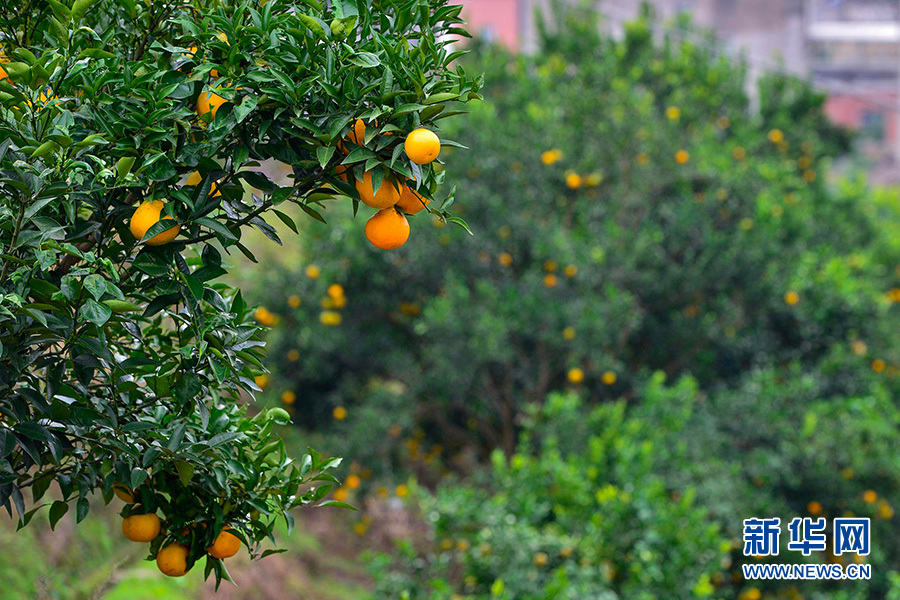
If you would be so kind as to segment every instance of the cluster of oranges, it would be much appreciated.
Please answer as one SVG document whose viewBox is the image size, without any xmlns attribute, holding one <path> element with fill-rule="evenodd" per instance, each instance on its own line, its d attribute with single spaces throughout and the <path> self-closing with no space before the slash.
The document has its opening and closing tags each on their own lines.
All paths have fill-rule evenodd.
<svg viewBox="0 0 900 600">
<path fill-rule="evenodd" d="M 585 378 L 585 373 L 581 368 L 575 367 L 568 370 L 567 377 L 570 383 L 577 385 L 583 382 Z M 604 385 L 611 386 L 615 384 L 617 380 L 617 374 L 613 371 L 605 371 L 601 376 L 601 381 Z"/>
<path fill-rule="evenodd" d="M 544 270 L 546 273 L 543 280 L 545 287 L 550 288 L 555 288 L 559 282 L 559 278 L 556 273 L 558 266 L 555 260 L 547 260 L 544 264 Z M 576 276 L 578 271 L 576 266 L 571 264 L 564 267 L 563 271 L 563 275 L 568 278 L 572 278 Z M 507 252 L 500 256 L 500 261 L 503 266 L 509 266 L 512 262 L 512 257 Z"/>
<path fill-rule="evenodd" d="M 596 187 L 602 182 L 603 176 L 598 173 L 592 173 L 588 175 L 582 175 L 572 170 L 567 170 L 564 174 L 564 180 L 566 187 L 572 190 L 578 190 L 584 186 L 591 187 Z M 563 157 L 563 152 L 559 149 L 552 149 L 543 152 L 540 157 L 542 164 L 549 166 L 559 162 Z"/>
<path fill-rule="evenodd" d="M 890 503 L 885 499 L 879 499 L 877 492 L 870 489 L 862 493 L 862 500 L 869 505 L 875 505 L 875 513 L 877 517 L 886 520 L 891 520 L 894 515 L 894 510 Z M 815 516 L 821 515 L 824 511 L 823 505 L 817 501 L 810 501 L 807 506 L 807 511 L 810 515 Z M 842 471 L 842 476 L 846 479 L 851 479 L 853 475 L 853 469 L 848 467 Z M 854 517 L 855 515 L 851 512 L 845 512 L 843 517 Z"/>
<path fill-rule="evenodd" d="M 370 243 L 381 249 L 394 249 L 403 245 L 408 239 L 410 231 L 406 215 L 413 215 L 424 209 L 430 201 L 406 183 L 394 180 L 393 175 L 384 178 L 375 191 L 372 171 L 366 171 L 361 179 L 354 182 L 361 202 L 378 210 L 366 223 L 365 234 Z M 410 161 L 419 165 L 428 165 L 437 158 L 442 146 L 437 135 L 425 128 L 419 128 L 408 134 L 404 143 L 404 149 Z M 133 213 L 130 224 L 131 232 L 137 240 L 141 240 L 150 228 L 162 219 L 173 219 L 168 215 L 164 215 L 165 201 L 156 199 L 144 202 Z M 200 92 L 195 110 L 203 123 L 206 114 L 214 118 L 217 110 L 228 101 L 213 90 Z M 168 244 L 176 238 L 182 226 L 173 220 L 173 226 L 145 241 L 146 245 L 157 246 Z M 362 119 L 357 119 L 345 140 L 361 146 L 365 141 L 366 126 Z M 349 183 L 349 167 L 340 164 L 336 169 L 337 177 Z M 196 185 L 202 180 L 198 171 L 187 180 L 187 185 Z M 339 143 L 338 148 L 346 154 L 350 151 L 344 143 Z M 221 195 L 214 183 L 211 190 L 213 196 Z"/>
<path fill-rule="evenodd" d="M 372 171 L 366 171 L 361 179 L 355 179 L 353 183 L 360 197 L 360 202 L 378 211 L 366 222 L 365 234 L 370 243 L 378 249 L 394 249 L 403 245 L 408 239 L 410 231 L 406 215 L 413 215 L 424 209 L 429 201 L 406 183 L 393 180 L 393 176 L 383 178 L 375 191 Z M 419 128 L 408 134 L 404 143 L 404 149 L 411 162 L 420 165 L 427 165 L 434 161 L 440 153 L 441 145 L 438 136 L 428 129 Z M 345 141 L 364 146 L 367 127 L 363 119 L 356 119 Z M 339 165 L 336 170 L 337 177 L 349 183 L 349 166 Z M 339 143 L 338 148 L 346 154 L 350 151 L 344 143 Z"/>
<path fill-rule="evenodd" d="M 163 523 L 155 512 L 135 512 L 140 506 L 138 492 L 122 484 L 114 484 L 113 489 L 114 494 L 132 507 L 132 511 L 122 520 L 122 531 L 125 538 L 133 542 L 144 543 L 152 542 L 163 533 Z M 172 539 L 158 550 L 156 560 L 159 570 L 167 576 L 178 577 L 185 575 L 190 569 L 188 562 L 190 552 L 188 546 Z M 241 546 L 240 539 L 228 531 L 231 527 L 226 525 L 217 536 L 212 545 L 207 548 L 207 553 L 214 558 L 221 559 L 229 558 L 237 554 Z M 198 523 L 194 526 L 205 527 L 205 523 Z"/>
<path fill-rule="evenodd" d="M 347 303 L 344 289 L 342 285 L 336 283 L 329 286 L 327 291 L 327 295 L 322 299 L 321 304 L 323 310 L 320 314 L 320 321 L 322 325 L 329 327 L 334 327 L 340 325 L 342 321 L 342 314 L 336 311 L 345 307 Z"/>
</svg>

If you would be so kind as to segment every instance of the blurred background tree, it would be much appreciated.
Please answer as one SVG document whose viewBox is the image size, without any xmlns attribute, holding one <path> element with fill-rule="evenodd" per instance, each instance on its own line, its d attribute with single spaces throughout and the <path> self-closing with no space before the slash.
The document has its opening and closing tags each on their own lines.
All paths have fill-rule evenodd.
<svg viewBox="0 0 900 600">
<path fill-rule="evenodd" d="M 822 112 L 824 96 L 790 76 L 766 75 L 758 81 L 760 105 L 754 108 L 746 97 L 746 69 L 714 52 L 712 46 L 663 33 L 649 12 L 627 26 L 621 40 L 600 34 L 595 14 L 562 7 L 542 30 L 540 50 L 531 56 L 514 55 L 491 45 L 477 46 L 466 67 L 486 75 L 485 97 L 453 136 L 472 150 L 446 153 L 447 168 L 466 177 L 455 183 L 475 239 L 435 221 L 440 246 L 414 242 L 388 256 L 364 248 L 352 220 L 337 228 L 309 227 L 301 255 L 280 269 L 254 273 L 258 298 L 281 322 L 269 335 L 274 372 L 268 381 L 270 402 L 287 396 L 300 426 L 318 432 L 328 450 L 353 456 L 364 481 L 343 493 L 380 492 L 409 472 L 430 486 L 453 472 L 475 479 L 444 482 L 422 512 L 433 519 L 435 540 L 374 569 L 384 598 L 409 590 L 413 597 L 578 597 L 582 584 L 630 598 L 652 597 L 752 597 L 761 590 L 740 580 L 740 521 L 750 515 L 799 516 L 858 514 L 875 518 L 874 578 L 844 595 L 827 584 L 804 586 L 821 598 L 880 597 L 889 590 L 888 571 L 898 568 L 898 547 L 890 532 L 900 475 L 896 458 L 897 326 L 897 194 L 872 191 L 861 178 L 830 179 L 832 161 L 850 149 L 850 134 L 830 124 Z M 653 481 L 634 476 L 627 493 L 660 494 L 642 499 L 657 518 L 644 521 L 628 511 L 611 511 L 575 491 L 584 486 L 593 493 L 625 485 L 612 470 L 588 476 L 592 442 L 572 431 L 565 451 L 522 445 L 522 431 L 539 441 L 578 419 L 550 410 L 535 425 L 528 416 L 558 390 L 571 390 L 588 406 L 624 400 L 643 425 L 635 436 L 615 435 L 638 455 L 603 454 L 630 472 L 645 468 Z M 695 554 L 698 570 L 676 582 L 679 560 L 651 552 L 642 564 L 643 535 L 666 537 L 668 528 L 715 532 Z M 607 565 L 599 532 L 558 523 L 571 510 L 587 528 L 590 514 L 638 533 L 607 553 L 623 561 Z M 525 469 L 511 481 L 496 448 L 510 461 L 559 461 L 552 473 Z M 492 560 L 473 550 L 490 534 L 518 539 Z M 560 547 L 602 545 L 595 555 L 558 558 Z M 793 586 L 774 581 L 761 591 L 792 598 Z M 464 539 L 465 551 L 441 547 L 441 536 Z M 549 556 L 547 564 L 532 564 L 532 550 Z M 339 324 L 315 318 L 338 312 Z M 665 500 L 676 513 L 654 507 Z M 544 503 L 546 516 L 527 502 Z M 479 468 L 492 455 L 493 470 Z"/>
</svg>

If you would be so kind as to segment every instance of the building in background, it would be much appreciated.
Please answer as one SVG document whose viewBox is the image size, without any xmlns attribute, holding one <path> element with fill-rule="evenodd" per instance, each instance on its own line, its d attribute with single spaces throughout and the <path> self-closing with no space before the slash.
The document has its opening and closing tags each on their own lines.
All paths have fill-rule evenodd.
<svg viewBox="0 0 900 600">
<path fill-rule="evenodd" d="M 715 32 L 721 52 L 745 56 L 752 76 L 775 69 L 809 79 L 830 95 L 825 110 L 835 122 L 860 131 L 864 151 L 874 161 L 873 176 L 882 181 L 900 181 L 900 137 L 898 133 L 900 104 L 900 0 L 650 0 L 663 19 L 688 11 L 696 23 Z M 535 48 L 537 35 L 535 10 L 547 10 L 552 0 L 459 0 L 465 7 L 464 14 L 474 32 L 518 50 L 529 52 Z M 606 17 L 606 23 L 612 32 L 621 32 L 622 24 L 637 15 L 643 0 L 596 0 L 597 7 Z"/>
</svg>

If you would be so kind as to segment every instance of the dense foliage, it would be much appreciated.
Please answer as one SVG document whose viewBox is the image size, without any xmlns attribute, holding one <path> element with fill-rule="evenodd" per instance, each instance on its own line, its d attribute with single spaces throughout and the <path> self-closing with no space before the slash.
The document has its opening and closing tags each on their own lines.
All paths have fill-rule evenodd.
<svg viewBox="0 0 900 600">
<path fill-rule="evenodd" d="M 548 478 L 534 470 L 512 480 L 502 463 L 471 488 L 445 487 L 438 493 L 436 535 L 463 536 L 475 548 L 478 531 L 521 527 L 522 547 L 502 553 L 481 572 L 481 557 L 454 559 L 418 548 L 385 579 L 386 589 L 489 597 L 494 580 L 503 580 L 513 598 L 567 598 L 554 569 L 531 571 L 525 551 L 545 551 L 571 583 L 579 576 L 553 558 L 561 542 L 552 525 L 560 512 L 597 513 L 638 536 L 623 542 L 620 580 L 595 572 L 595 582 L 628 599 L 676 577 L 667 571 L 636 579 L 646 566 L 630 564 L 642 536 L 662 535 L 671 527 L 715 526 L 735 547 L 743 518 L 857 514 L 873 517 L 873 580 L 852 585 L 805 583 L 803 592 L 821 598 L 884 598 L 900 554 L 890 527 L 900 488 L 895 397 L 898 387 L 897 303 L 900 299 L 897 195 L 869 190 L 863 180 L 828 177 L 834 159 L 849 149 L 850 138 L 823 118 L 823 96 L 798 80 L 769 74 L 755 82 L 757 105 L 746 96 L 746 71 L 682 22 L 662 29 L 648 16 L 628 25 L 621 40 L 601 35 L 593 15 L 575 10 L 556 14 L 535 56 L 514 56 L 496 47 L 479 47 L 470 67 L 486 73 L 486 101 L 477 104 L 457 138 L 472 150 L 446 156 L 465 206 L 458 208 L 476 234 L 474 239 L 435 220 L 441 247 L 412 241 L 389 257 L 365 248 L 351 220 L 336 228 L 308 227 L 299 262 L 258 275 L 257 295 L 280 321 L 270 335 L 277 371 L 267 380 L 273 402 L 286 391 L 303 426 L 335 433 L 328 451 L 353 453 L 360 474 L 393 475 L 411 470 L 425 480 L 446 467 L 468 471 L 497 447 L 513 462 L 553 460 L 574 471 L 594 454 L 582 446 L 553 457 L 519 439 L 531 405 L 541 405 L 552 391 L 569 387 L 589 405 L 624 400 L 637 411 L 663 393 L 651 383 L 655 372 L 674 382 L 688 375 L 697 393 L 672 395 L 693 406 L 682 424 L 650 411 L 633 416 L 655 423 L 622 442 L 640 454 L 644 442 L 653 444 L 647 489 L 690 496 L 703 517 L 663 513 L 651 522 L 591 505 L 583 485 L 596 492 L 621 483 L 613 469 L 594 480 L 565 481 L 576 497 L 553 504 L 553 516 L 535 523 L 517 501 L 539 500 Z M 740 580 L 741 550 L 731 550 L 721 567 L 697 557 L 699 570 L 663 597 L 733 597 L 768 592 L 790 598 L 797 592 L 789 582 L 747 583 Z M 687 454 L 662 450 L 654 431 L 674 427 L 669 443 Z M 343 289 L 338 307 L 328 291 L 335 283 Z M 339 323 L 318 320 L 323 311 L 339 313 Z M 516 524 L 495 525 L 499 514 L 511 515 Z"/>
<path fill-rule="evenodd" d="M 240 238 L 251 227 L 280 243 L 270 218 L 276 217 L 296 231 L 296 223 L 279 208 L 293 203 L 316 219 L 327 200 L 357 204 L 356 188 L 337 178 L 334 169 L 343 163 L 357 175 L 375 169 L 377 178 L 417 175 L 421 193 L 429 197 L 444 175 L 411 163 L 402 152 L 404 134 L 452 113 L 447 104 L 476 97 L 477 84 L 455 65 L 448 43 L 459 30 L 459 7 L 442 0 L 237 1 L 205 0 L 27 0 L 0 8 L 0 419 L 0 503 L 24 525 L 46 504 L 52 525 L 73 506 L 78 522 L 86 517 L 94 490 L 109 501 L 114 490 L 128 503 L 122 515 L 161 512 L 163 532 L 152 540 L 150 556 L 173 542 L 187 545 L 186 568 L 202 557 L 226 524 L 258 556 L 277 516 L 292 522 L 289 509 L 323 500 L 336 481 L 329 471 L 339 460 L 323 460 L 314 450 L 295 463 L 271 429 L 290 417 L 280 408 L 251 417 L 241 399 L 258 390 L 253 377 L 264 371 L 262 345 L 251 310 L 238 290 L 217 281 L 244 254 L 254 259 Z M 358 118 L 374 121 L 391 136 L 339 146 Z M 277 185 L 259 169 L 262 161 L 280 161 L 294 172 L 289 185 Z M 205 575 L 228 576 L 221 560 L 208 558 Z M 53 502 L 40 503 L 54 482 Z"/>
</svg>

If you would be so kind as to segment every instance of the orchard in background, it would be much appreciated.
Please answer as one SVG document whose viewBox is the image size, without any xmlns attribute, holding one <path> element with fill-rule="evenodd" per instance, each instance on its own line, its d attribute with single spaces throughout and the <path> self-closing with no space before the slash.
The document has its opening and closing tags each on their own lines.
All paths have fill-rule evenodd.
<svg viewBox="0 0 900 600">
<path fill-rule="evenodd" d="M 292 524 L 291 508 L 322 502 L 337 481 L 330 472 L 339 462 L 312 451 L 295 462 L 272 429 L 290 419 L 282 408 L 249 415 L 241 397 L 259 391 L 253 379 L 263 371 L 263 343 L 240 291 L 219 282 L 230 266 L 254 258 L 241 239 L 253 227 L 280 244 L 272 219 L 297 227 L 282 208 L 291 203 L 319 221 L 326 205 L 365 201 L 365 185 L 390 187 L 432 202 L 445 174 L 434 171 L 435 139 L 409 140 L 407 133 L 437 130 L 437 120 L 457 113 L 452 104 L 475 98 L 480 84 L 453 63 L 460 53 L 447 48 L 448 40 L 460 36 L 459 7 L 442 0 L 237 1 L 201 0 L 27 0 L 0 11 L 0 424 L 0 504 L 24 526 L 47 505 L 52 526 L 71 509 L 77 522 L 88 516 L 92 492 L 123 500 L 123 534 L 130 540 L 150 543 L 149 555 L 166 575 L 181 576 L 205 555 L 205 576 L 229 578 L 222 559 L 234 555 L 243 542 L 257 558 L 278 516 Z M 294 176 L 288 185 L 277 185 L 258 168 L 263 160 L 288 164 Z M 442 208 L 428 209 L 439 218 L 465 224 Z M 364 136 L 348 139 L 360 121 L 370 123 Z"/>
<path fill-rule="evenodd" d="M 741 522 L 750 516 L 831 518 L 849 513 L 872 518 L 873 537 L 872 578 L 843 595 L 832 584 L 805 582 L 806 598 L 884 598 L 900 565 L 893 511 L 900 502 L 900 420 L 895 399 L 900 391 L 898 198 L 896 192 L 871 190 L 861 177 L 829 177 L 834 160 L 850 150 L 851 137 L 825 120 L 822 95 L 798 80 L 771 73 L 757 82 L 759 106 L 750 105 L 744 65 L 715 54 L 711 40 L 682 21 L 664 27 L 647 15 L 627 26 L 621 40 L 601 34 L 597 16 L 578 8 L 553 14 L 534 56 L 515 56 L 495 47 L 478 47 L 467 66 L 486 75 L 485 102 L 476 104 L 457 137 L 471 152 L 442 151 L 475 238 L 433 219 L 440 245 L 412 240 L 391 254 L 375 252 L 359 236 L 360 222 L 342 221 L 338 229 L 309 223 L 294 268 L 258 270 L 253 288 L 274 327 L 268 338 L 274 371 L 266 380 L 269 402 L 289 401 L 297 422 L 320 438 L 319 447 L 357 460 L 339 493 L 355 503 L 369 493 L 416 496 L 404 481 L 412 473 L 425 488 L 437 485 L 436 499 L 423 492 L 423 515 L 431 521 L 436 545 L 417 543 L 374 569 L 386 595 L 408 591 L 411 598 L 546 598 L 567 589 L 605 590 L 622 598 L 795 597 L 790 582 L 745 583 L 741 578 Z M 562 389 L 581 397 L 575 401 L 536 409 Z M 612 408 L 593 408 L 621 400 L 629 407 L 620 424 Z M 702 549 L 671 531 L 701 535 Z M 490 536 L 501 538 L 487 554 L 477 549 Z M 473 478 L 443 482 L 448 470 Z M 792 560 L 828 561 L 821 553 Z M 684 563 L 698 567 L 681 578 Z"/>
</svg>

